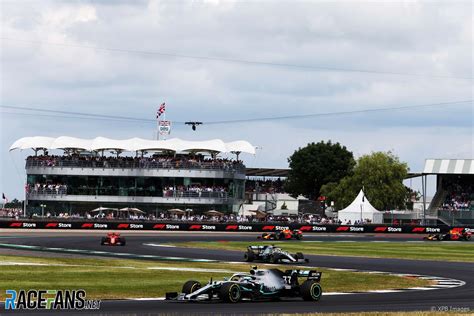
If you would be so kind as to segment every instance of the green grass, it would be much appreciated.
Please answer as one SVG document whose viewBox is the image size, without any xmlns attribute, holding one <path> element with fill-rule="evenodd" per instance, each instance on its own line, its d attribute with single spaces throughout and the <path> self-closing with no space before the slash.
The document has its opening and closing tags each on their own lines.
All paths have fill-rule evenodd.
<svg viewBox="0 0 474 316">
<path fill-rule="evenodd" d="M 255 241 L 254 245 L 272 244 L 278 246 L 290 252 L 302 252 L 305 254 L 347 256 L 373 257 L 380 258 L 391 258 L 447 261 L 470 262 L 474 262 L 474 244 L 470 242 L 449 243 L 437 242 L 414 243 L 400 242 L 305 242 L 299 241 L 267 242 Z M 181 247 L 219 249 L 244 251 L 250 242 L 187 242 L 185 243 L 174 243 L 172 244 Z"/>
<path fill-rule="evenodd" d="M 251 266 L 247 264 L 204 263 L 153 261 L 122 259 L 44 258 L 17 256 L 0 256 L 0 263 L 12 262 L 77 265 L 78 266 L 50 266 L 2 265 L 0 269 L 0 300 L 5 300 L 5 289 L 82 289 L 86 290 L 88 298 L 103 299 L 113 299 L 139 297 L 162 297 L 167 292 L 180 291 L 183 283 L 191 278 L 206 283 L 212 277 L 216 280 L 230 275 L 234 272 L 248 272 Z M 323 272 L 322 285 L 325 292 L 377 290 L 425 286 L 431 284 L 430 281 L 411 278 L 340 271 L 334 271 L 326 269 L 317 269 Z M 188 272 L 185 268 L 221 269 L 232 270 L 227 272 Z M 182 268 L 182 271 L 151 270 L 158 267 Z M 281 269 L 289 269 L 291 266 L 282 266 Z M 261 269 L 266 265 L 259 265 Z"/>
</svg>

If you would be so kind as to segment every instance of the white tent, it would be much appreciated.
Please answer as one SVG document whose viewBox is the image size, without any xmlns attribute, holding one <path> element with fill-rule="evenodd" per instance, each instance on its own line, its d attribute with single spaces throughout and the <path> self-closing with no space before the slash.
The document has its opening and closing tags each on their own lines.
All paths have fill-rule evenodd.
<svg viewBox="0 0 474 316">
<path fill-rule="evenodd" d="M 383 224 L 383 213 L 379 211 L 374 207 L 370 203 L 364 193 L 362 189 L 352 203 L 344 209 L 338 212 L 338 219 L 342 221 L 343 224 L 347 224 L 349 220 L 353 224 L 357 221 L 364 221 L 369 220 L 375 224 Z"/>
</svg>

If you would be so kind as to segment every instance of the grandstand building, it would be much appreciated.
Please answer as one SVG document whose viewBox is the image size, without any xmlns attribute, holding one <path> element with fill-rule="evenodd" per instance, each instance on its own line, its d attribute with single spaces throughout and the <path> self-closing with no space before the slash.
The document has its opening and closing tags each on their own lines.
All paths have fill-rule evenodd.
<svg viewBox="0 0 474 316">
<path fill-rule="evenodd" d="M 255 148 L 245 140 L 227 143 L 220 140 L 198 141 L 186 141 L 178 139 L 160 140 L 148 140 L 137 138 L 117 140 L 100 137 L 93 139 L 84 139 L 61 136 L 57 138 L 41 137 L 27 137 L 19 139 L 11 146 L 10 150 L 32 149 L 35 154 L 26 158 L 26 184 L 25 189 L 27 214 L 65 213 L 82 215 L 93 210 L 111 209 L 118 210 L 137 209 L 148 214 L 155 214 L 172 209 L 187 211 L 196 214 L 212 210 L 223 212 L 236 212 L 244 200 L 245 186 L 245 166 L 237 159 L 241 153 L 255 154 Z M 231 153 L 236 155 L 236 159 L 222 159 L 219 155 L 223 153 Z M 49 154 L 50 151 L 59 151 L 58 155 Z"/>
<path fill-rule="evenodd" d="M 439 221 L 448 225 L 470 225 L 474 224 L 474 159 L 427 159 L 422 173 L 424 190 L 426 195 L 426 182 L 427 176 L 432 175 L 436 176 L 436 192 L 427 210 L 425 210 L 425 218 L 427 223 L 435 223 Z"/>
</svg>

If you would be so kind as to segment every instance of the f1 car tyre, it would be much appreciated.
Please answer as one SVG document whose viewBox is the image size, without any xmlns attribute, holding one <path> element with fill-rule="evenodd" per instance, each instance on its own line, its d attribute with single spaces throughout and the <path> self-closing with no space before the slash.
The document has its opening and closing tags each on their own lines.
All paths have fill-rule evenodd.
<svg viewBox="0 0 474 316">
<path fill-rule="evenodd" d="M 294 256 L 295 259 L 304 259 L 304 257 L 303 253 L 299 252 L 297 252 Z"/>
<path fill-rule="evenodd" d="M 269 262 L 273 264 L 275 264 L 279 262 L 280 260 L 281 259 L 279 254 L 272 254 L 269 259 Z"/>
<path fill-rule="evenodd" d="M 297 234 L 295 238 L 298 240 L 300 240 L 304 237 L 301 235 Z"/>
<path fill-rule="evenodd" d="M 220 289 L 220 298 L 225 302 L 233 303 L 237 303 L 241 299 L 242 295 L 241 290 L 239 285 L 235 283 L 228 282 L 223 284 L 222 285 Z"/>
<path fill-rule="evenodd" d="M 106 238 L 104 237 L 102 237 L 101 241 L 101 245 L 104 245 L 106 241 Z"/>
<path fill-rule="evenodd" d="M 320 284 L 313 280 L 308 280 L 304 281 L 300 288 L 302 297 L 305 301 L 318 301 L 321 297 L 322 293 L 322 289 L 320 285 Z"/>
<path fill-rule="evenodd" d="M 190 281 L 185 282 L 182 288 L 182 292 L 187 295 L 201 288 L 201 283 L 197 281 L 193 280 L 188 280 Z"/>
<path fill-rule="evenodd" d="M 125 246 L 126 245 L 126 241 L 125 238 L 121 238 L 121 246 Z"/>
<path fill-rule="evenodd" d="M 254 253 L 249 251 L 244 254 L 244 259 L 246 262 L 250 262 L 254 261 L 255 257 Z"/>
</svg>

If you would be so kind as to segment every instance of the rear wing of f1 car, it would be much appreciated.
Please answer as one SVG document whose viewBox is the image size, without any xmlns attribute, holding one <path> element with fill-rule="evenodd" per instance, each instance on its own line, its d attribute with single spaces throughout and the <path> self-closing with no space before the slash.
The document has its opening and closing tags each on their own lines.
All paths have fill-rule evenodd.
<svg viewBox="0 0 474 316">
<path fill-rule="evenodd" d="M 268 245 L 262 246 L 255 246 L 251 245 L 253 246 L 248 246 L 248 249 L 255 250 L 262 250 L 268 247 Z"/>
<path fill-rule="evenodd" d="M 290 275 L 296 274 L 297 277 L 304 277 L 308 279 L 309 280 L 315 280 L 316 282 L 320 282 L 322 274 L 322 272 L 319 272 L 315 270 L 286 270 L 284 274 L 292 276 Z"/>
<path fill-rule="evenodd" d="M 269 247 L 269 245 L 266 245 L 262 246 L 248 246 L 247 249 L 252 252 L 256 254 L 258 254 L 265 250 L 265 249 Z"/>
</svg>

